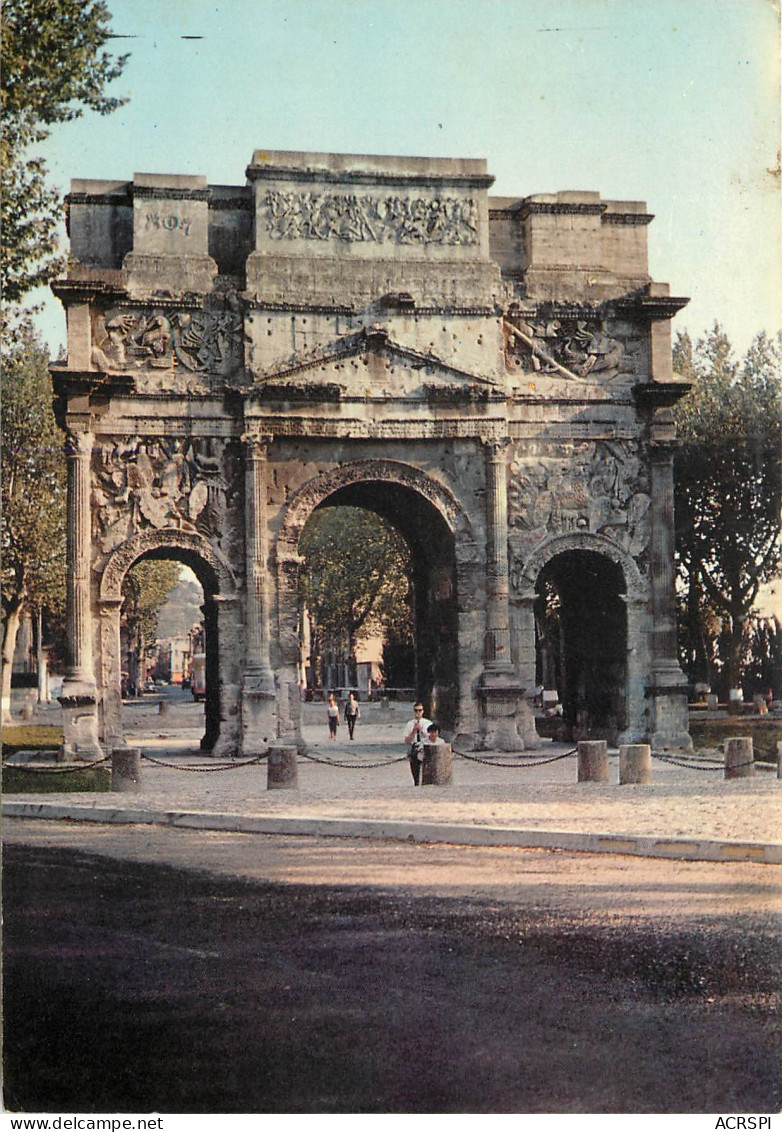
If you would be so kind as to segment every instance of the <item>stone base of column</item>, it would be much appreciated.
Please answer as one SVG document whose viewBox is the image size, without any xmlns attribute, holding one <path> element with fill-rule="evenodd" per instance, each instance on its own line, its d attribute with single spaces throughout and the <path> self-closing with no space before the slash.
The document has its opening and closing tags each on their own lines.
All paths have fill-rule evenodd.
<svg viewBox="0 0 782 1132">
<path fill-rule="evenodd" d="M 533 712 L 529 701 L 525 696 L 525 690 L 518 682 L 514 673 L 484 672 L 478 692 L 482 703 L 483 711 L 479 749 L 511 752 L 535 749 L 541 744 L 535 728 Z"/>
<path fill-rule="evenodd" d="M 74 761 L 95 762 L 105 758 L 98 737 L 97 691 L 94 682 L 77 678 L 65 677 L 62 693 L 58 698 L 62 708 L 63 742 L 60 752 L 61 761 Z"/>
<path fill-rule="evenodd" d="M 276 700 L 273 677 L 265 677 L 258 675 L 246 675 L 243 681 L 241 693 L 241 734 L 242 756 L 249 757 L 264 754 L 275 739 L 277 731 L 277 721 Z"/>
<path fill-rule="evenodd" d="M 650 699 L 652 724 L 650 731 L 649 742 L 653 750 L 691 750 L 693 745 L 689 730 L 689 718 L 687 688 L 683 681 L 683 675 L 678 667 L 655 673 L 653 685 L 647 689 L 647 695 Z"/>
</svg>

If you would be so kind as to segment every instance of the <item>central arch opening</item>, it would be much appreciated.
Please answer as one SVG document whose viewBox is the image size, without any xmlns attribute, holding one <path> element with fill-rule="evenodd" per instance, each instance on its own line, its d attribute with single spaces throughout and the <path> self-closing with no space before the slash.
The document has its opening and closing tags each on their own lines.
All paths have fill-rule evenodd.
<svg viewBox="0 0 782 1132">
<path fill-rule="evenodd" d="M 455 725 L 458 709 L 458 643 L 455 540 L 445 520 L 433 505 L 414 490 L 394 482 L 360 481 L 336 489 L 317 505 L 300 540 L 300 549 L 307 545 L 307 529 L 320 513 L 334 508 L 373 513 L 395 530 L 404 542 L 404 571 L 407 584 L 399 590 L 405 603 L 410 645 L 410 678 L 413 697 L 421 699 L 446 729 Z M 346 555 L 339 568 L 349 571 L 353 566 Z M 401 668 L 394 675 L 399 679 Z"/>
<path fill-rule="evenodd" d="M 627 624 L 624 575 L 621 566 L 595 551 L 569 550 L 553 557 L 541 570 L 536 586 L 535 615 L 536 637 L 536 681 L 546 689 L 556 689 L 562 712 L 563 738 L 567 741 L 604 738 L 613 745 L 627 724 L 626 686 Z"/>
</svg>

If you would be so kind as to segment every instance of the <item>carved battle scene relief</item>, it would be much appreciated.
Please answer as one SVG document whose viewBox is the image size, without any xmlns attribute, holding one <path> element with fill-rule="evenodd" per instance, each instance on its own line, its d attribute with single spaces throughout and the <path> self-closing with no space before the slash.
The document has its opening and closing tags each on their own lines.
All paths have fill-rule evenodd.
<svg viewBox="0 0 782 1132">
<path fill-rule="evenodd" d="M 604 320 L 591 321 L 581 318 L 566 319 L 561 317 L 531 322 L 518 320 L 506 321 L 505 357 L 508 371 L 582 380 L 594 378 L 603 380 L 636 373 L 640 343 L 620 340 L 606 332 Z"/>
<path fill-rule="evenodd" d="M 509 466 L 508 487 L 508 520 L 510 539 L 516 561 L 522 562 L 535 546 L 547 538 L 575 532 L 587 532 L 611 539 L 627 554 L 636 559 L 644 559 L 650 538 L 649 511 L 651 504 L 647 471 L 642 461 L 625 442 L 601 442 L 597 444 L 577 444 L 557 455 L 513 460 Z"/>
<path fill-rule="evenodd" d="M 240 310 L 232 309 L 233 304 L 227 302 L 225 311 L 155 309 L 142 311 L 118 307 L 105 312 L 93 310 L 91 363 L 94 368 L 107 372 L 150 371 L 167 371 L 184 375 L 230 375 L 242 366 L 244 361 L 243 317 Z"/>
<path fill-rule="evenodd" d="M 147 529 L 166 529 L 201 533 L 219 547 L 241 521 L 240 508 L 241 459 L 236 442 L 217 438 L 161 438 L 111 437 L 98 440 L 92 454 L 92 495 L 93 541 L 102 553 L 108 553 L 140 531 Z"/>
<path fill-rule="evenodd" d="M 390 197 L 380 198 L 364 195 L 268 190 L 264 199 L 266 229 L 273 240 L 307 239 L 324 241 L 334 239 L 350 242 L 394 243 L 404 245 L 424 244 L 473 245 L 478 242 L 478 210 L 474 200 L 451 197 L 434 199 Z"/>
</svg>

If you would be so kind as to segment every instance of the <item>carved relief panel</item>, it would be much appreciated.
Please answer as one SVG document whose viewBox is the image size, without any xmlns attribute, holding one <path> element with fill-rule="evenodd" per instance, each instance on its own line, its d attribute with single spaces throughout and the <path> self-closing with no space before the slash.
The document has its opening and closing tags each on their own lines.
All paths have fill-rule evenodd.
<svg viewBox="0 0 782 1132">
<path fill-rule="evenodd" d="M 506 322 L 505 358 L 508 371 L 529 374 L 576 379 L 610 380 L 624 375 L 637 375 L 641 346 L 637 340 L 616 336 L 607 331 L 605 320 L 561 316 L 528 322 L 517 318 Z"/>
<path fill-rule="evenodd" d="M 119 306 L 106 311 L 93 309 L 91 363 L 93 368 L 107 372 L 137 372 L 136 387 L 144 391 L 144 371 L 149 372 L 151 382 L 159 387 L 162 373 L 166 372 L 166 388 L 181 391 L 210 384 L 210 379 L 228 377 L 244 365 L 244 337 L 242 312 L 228 299 L 223 310 L 203 310 L 156 308 L 144 310 Z"/>
<path fill-rule="evenodd" d="M 230 547 L 241 533 L 242 479 L 241 456 L 237 442 L 220 438 L 197 437 L 180 440 L 175 438 L 103 437 L 95 444 L 92 456 L 92 542 L 105 555 L 139 532 L 148 529 L 171 529 L 201 533 L 217 547 Z"/>
<path fill-rule="evenodd" d="M 516 458 L 509 464 L 508 485 L 508 517 L 510 541 L 514 560 L 521 565 L 538 544 L 550 537 L 576 532 L 599 534 L 614 541 L 623 551 L 643 564 L 650 537 L 650 496 L 647 470 L 644 463 L 628 443 L 620 440 L 594 443 L 576 443 L 542 455 Z"/>
<path fill-rule="evenodd" d="M 264 196 L 261 213 L 266 230 L 272 240 L 304 240 L 413 244 L 474 245 L 479 241 L 478 209 L 474 198 L 444 197 L 435 199 L 392 196 L 381 197 L 331 192 L 304 192 L 268 190 Z"/>
</svg>

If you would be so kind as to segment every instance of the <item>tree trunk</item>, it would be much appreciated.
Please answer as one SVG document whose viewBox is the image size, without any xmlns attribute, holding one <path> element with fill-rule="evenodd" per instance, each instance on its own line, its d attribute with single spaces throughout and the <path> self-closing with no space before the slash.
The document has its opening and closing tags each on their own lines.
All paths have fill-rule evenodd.
<svg viewBox="0 0 782 1132">
<path fill-rule="evenodd" d="M 348 668 L 349 684 L 354 688 L 358 688 L 357 659 L 357 640 L 356 635 L 352 630 L 349 631 L 348 650 Z"/>
<path fill-rule="evenodd" d="M 18 632 L 21 622 L 23 604 L 21 598 L 13 598 L 8 609 L 5 624 L 2 651 L 1 693 L 1 710 L 2 726 L 12 725 L 11 706 L 11 683 L 13 668 L 13 662 Z"/>
<path fill-rule="evenodd" d="M 728 671 L 728 688 L 734 688 L 741 687 L 741 680 L 743 672 L 743 656 L 746 621 L 743 613 L 730 616 L 729 650 L 727 667 Z"/>
</svg>

